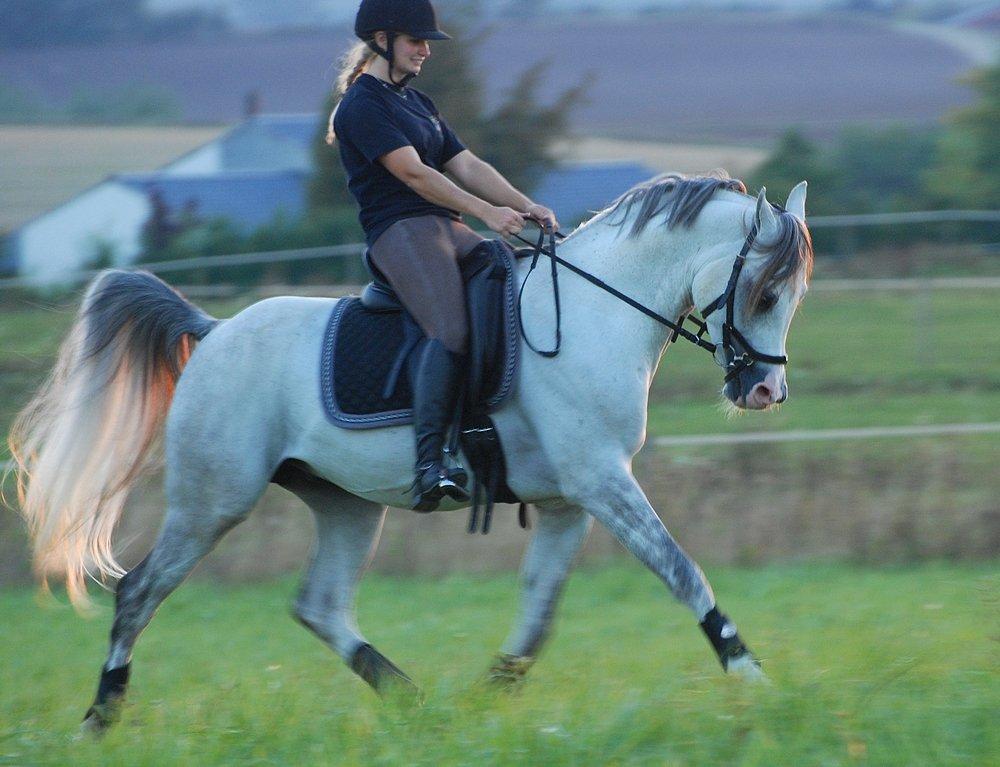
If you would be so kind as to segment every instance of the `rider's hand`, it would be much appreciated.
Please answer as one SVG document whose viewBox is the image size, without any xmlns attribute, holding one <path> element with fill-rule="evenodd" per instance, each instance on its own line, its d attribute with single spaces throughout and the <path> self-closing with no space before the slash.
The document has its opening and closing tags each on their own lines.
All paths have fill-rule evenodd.
<svg viewBox="0 0 1000 767">
<path fill-rule="evenodd" d="M 528 217 L 538 222 L 546 228 L 555 231 L 559 229 L 559 224 L 553 211 L 545 206 L 538 204 L 533 204 L 527 210 L 525 214 Z"/>
<path fill-rule="evenodd" d="M 520 232 L 524 227 L 524 216 L 520 213 L 509 207 L 491 207 L 487 214 L 483 218 L 484 223 L 492 230 L 504 236 L 511 236 Z"/>
</svg>

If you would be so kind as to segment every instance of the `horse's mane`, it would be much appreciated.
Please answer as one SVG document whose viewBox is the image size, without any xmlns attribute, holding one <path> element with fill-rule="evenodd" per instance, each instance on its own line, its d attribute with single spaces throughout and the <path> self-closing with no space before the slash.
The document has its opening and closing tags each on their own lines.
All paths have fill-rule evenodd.
<svg viewBox="0 0 1000 767">
<path fill-rule="evenodd" d="M 631 223 L 627 237 L 632 238 L 639 236 L 655 218 L 661 217 L 669 230 L 678 226 L 689 227 L 695 222 L 701 211 L 720 189 L 747 195 L 747 188 L 741 180 L 732 178 L 722 170 L 706 176 L 687 177 L 677 174 L 664 174 L 638 184 L 630 189 L 591 220 L 603 219 L 609 225 L 621 230 L 627 223 Z M 783 209 L 778 208 L 779 235 L 771 242 L 757 242 L 756 249 L 769 257 L 761 269 L 755 282 L 751 287 L 747 305 L 750 312 L 755 309 L 764 293 L 805 269 L 807 278 L 811 274 L 813 263 L 813 248 L 810 234 L 804 223 Z"/>
</svg>

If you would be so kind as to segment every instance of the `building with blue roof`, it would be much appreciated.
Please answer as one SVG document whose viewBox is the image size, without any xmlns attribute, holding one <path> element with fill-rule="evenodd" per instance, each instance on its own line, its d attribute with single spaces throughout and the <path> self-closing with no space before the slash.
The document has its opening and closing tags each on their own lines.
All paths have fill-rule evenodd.
<svg viewBox="0 0 1000 767">
<path fill-rule="evenodd" d="M 227 172 L 209 176 L 183 176 L 159 174 L 132 174 L 115 176 L 113 181 L 148 196 L 157 194 L 171 211 L 185 210 L 202 220 L 224 218 L 243 234 L 249 234 L 273 221 L 279 215 L 296 220 L 306 213 L 308 173 L 296 170 L 285 171 L 241 172 Z"/>
<path fill-rule="evenodd" d="M 619 196 L 633 186 L 654 176 L 655 172 L 641 164 L 632 162 L 599 162 L 566 164 L 550 170 L 541 180 L 532 193 L 533 198 L 552 208 L 561 222 L 566 225 L 573 224 L 606 207 Z"/>
<path fill-rule="evenodd" d="M 313 140 L 324 123 L 317 114 L 300 115 L 255 115 L 211 142 L 151 173 L 115 175 L 22 226 L 12 234 L 4 262 L 15 265 L 18 273 L 41 284 L 65 281 L 67 276 L 110 254 L 116 265 L 134 264 L 142 253 L 142 232 L 158 200 L 172 213 L 183 212 L 199 220 L 225 219 L 242 234 L 249 234 L 279 217 L 295 220 L 306 212 Z M 567 226 L 608 205 L 628 188 L 654 175 L 653 171 L 633 161 L 566 164 L 546 173 L 532 194 L 537 200 L 553 208 Z"/>
</svg>

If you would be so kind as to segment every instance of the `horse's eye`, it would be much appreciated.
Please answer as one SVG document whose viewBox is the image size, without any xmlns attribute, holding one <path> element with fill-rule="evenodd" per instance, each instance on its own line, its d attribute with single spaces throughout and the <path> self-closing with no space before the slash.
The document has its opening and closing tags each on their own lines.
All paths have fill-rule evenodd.
<svg viewBox="0 0 1000 767">
<path fill-rule="evenodd" d="M 768 312 L 777 302 L 777 296 L 772 291 L 766 291 L 761 297 L 758 303 L 757 310 L 760 312 Z"/>
</svg>

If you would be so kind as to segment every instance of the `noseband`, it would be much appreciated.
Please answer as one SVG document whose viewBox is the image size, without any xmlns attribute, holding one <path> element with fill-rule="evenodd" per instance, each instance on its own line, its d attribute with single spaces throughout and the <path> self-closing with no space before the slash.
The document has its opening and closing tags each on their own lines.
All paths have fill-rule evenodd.
<svg viewBox="0 0 1000 767">
<path fill-rule="evenodd" d="M 516 305 L 516 314 L 520 332 L 529 348 L 541 356 L 550 358 L 557 356 L 561 348 L 561 310 L 557 268 L 560 264 L 605 291 L 673 331 L 669 342 L 682 338 L 710 352 L 726 372 L 724 383 L 728 384 L 757 362 L 787 366 L 788 356 L 766 354 L 757 350 L 735 326 L 735 300 L 737 284 L 747 257 L 758 235 L 758 228 L 755 223 L 735 260 L 727 285 L 723 293 L 700 311 L 702 320 L 685 313 L 675 322 L 657 313 L 591 274 L 558 256 L 556 252 L 556 236 L 565 236 L 552 231 L 548 232 L 548 248 L 545 247 L 546 230 L 541 227 L 537 242 L 533 243 L 517 235 L 515 237 L 533 248 L 531 265 L 522 282 Z M 522 298 L 528 278 L 537 265 L 541 254 L 550 258 L 556 318 L 555 345 L 551 350 L 538 349 L 527 336 L 522 317 Z M 702 337 L 708 332 L 707 318 L 725 305 L 726 317 L 722 326 L 722 343 L 714 344 Z M 682 326 L 688 320 L 698 329 L 693 333 Z"/>
</svg>

